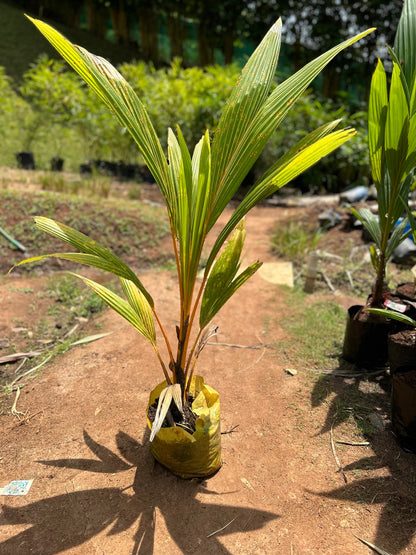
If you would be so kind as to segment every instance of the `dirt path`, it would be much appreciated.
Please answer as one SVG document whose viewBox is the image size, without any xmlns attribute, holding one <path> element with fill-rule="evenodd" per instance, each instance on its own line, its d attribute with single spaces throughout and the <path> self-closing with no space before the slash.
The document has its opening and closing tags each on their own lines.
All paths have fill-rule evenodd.
<svg viewBox="0 0 416 555">
<path fill-rule="evenodd" d="M 108 311 L 97 319 L 102 332 L 114 332 L 105 339 L 72 349 L 43 368 L 41 375 L 22 389 L 17 408 L 32 418 L 21 421 L 7 414 L 0 415 L 0 487 L 15 479 L 35 479 L 27 497 L 4 497 L 0 525 L 0 553 L 9 555 L 70 553 L 75 554 L 222 554 L 364 555 L 373 552 L 355 537 L 359 536 L 396 555 L 415 553 L 414 457 L 399 450 L 388 428 L 375 433 L 369 446 L 336 445 L 336 452 L 345 470 L 347 484 L 338 470 L 330 440 L 344 440 L 352 427 L 330 429 L 337 414 L 330 414 L 331 401 L 345 380 L 325 385 L 329 390 L 319 391 L 319 382 L 306 368 L 298 368 L 295 376 L 285 371 L 290 361 L 277 346 L 286 335 L 279 323 L 290 308 L 284 304 L 280 286 L 269 284 L 257 274 L 219 314 L 219 343 L 249 347 L 209 346 L 200 357 L 199 372 L 221 394 L 223 466 L 216 475 L 206 480 L 180 480 L 152 461 L 144 419 L 149 392 L 162 377 L 152 351 L 127 323 Z M 248 259 L 276 260 L 268 251 L 268 237 L 279 213 L 273 208 L 257 208 L 247 220 Z M 169 273 L 149 273 L 143 277 L 165 319 L 173 330 L 178 306 L 177 288 Z M 4 283 L 0 287 L 0 295 L 10 303 L 10 313 L 2 315 L 3 326 L 12 325 L 12 306 L 17 307 Z M 35 288 L 36 278 L 23 278 Z M 351 299 L 339 298 L 347 306 Z"/>
</svg>

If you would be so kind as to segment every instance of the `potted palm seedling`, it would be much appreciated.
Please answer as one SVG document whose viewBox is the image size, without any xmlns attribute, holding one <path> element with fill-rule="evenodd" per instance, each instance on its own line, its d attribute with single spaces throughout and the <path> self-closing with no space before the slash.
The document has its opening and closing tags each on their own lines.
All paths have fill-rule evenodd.
<svg viewBox="0 0 416 555">
<path fill-rule="evenodd" d="M 37 20 L 32 20 L 41 32 L 96 93 L 133 137 L 164 198 L 170 224 L 180 295 L 180 309 L 176 350 L 170 343 L 152 296 L 135 273 L 118 257 L 80 232 L 63 224 L 44 217 L 36 217 L 36 226 L 81 252 L 48 254 L 111 272 L 120 279 L 124 297 L 85 277 L 78 276 L 153 345 L 165 379 L 151 394 L 148 409 L 151 449 L 155 458 L 174 473 L 183 477 L 204 476 L 215 472 L 221 465 L 219 410 L 218 393 L 194 373 L 198 356 L 212 332 L 212 322 L 217 313 L 236 291 L 254 274 L 261 264 L 257 261 L 242 270 L 240 263 L 245 236 L 244 218 L 250 209 L 353 136 L 356 132 L 351 128 L 336 130 L 337 121 L 326 124 L 303 138 L 254 183 L 218 235 L 208 257 L 202 280 L 197 277 L 202 251 L 208 234 L 234 195 L 274 131 L 313 79 L 335 55 L 367 34 L 369 30 L 342 43 L 317 58 L 271 91 L 280 49 L 281 21 L 275 23 L 248 61 L 229 99 L 212 139 L 207 130 L 191 154 L 178 127 L 176 134 L 169 129 L 166 156 L 142 103 L 120 73 L 108 62 L 71 43 L 49 25 Z M 156 339 L 156 325 L 160 330 L 168 355 L 165 360 Z"/>
<path fill-rule="evenodd" d="M 413 280 L 402 283 L 399 284 L 396 288 L 395 294 L 406 303 L 408 303 L 412 308 L 412 317 L 416 316 L 416 281 L 415 266 L 411 270 L 413 274 Z M 416 221 L 413 213 L 408 205 L 408 203 L 403 200 L 403 205 L 406 210 L 408 219 L 408 226 L 411 231 L 412 239 L 409 238 L 408 241 L 416 242 Z"/>
<path fill-rule="evenodd" d="M 416 31 L 414 7 L 411 0 L 406 0 L 395 38 L 394 50 L 390 50 L 393 67 L 389 89 L 385 70 L 380 59 L 372 78 L 369 101 L 368 121 L 369 152 L 372 175 L 377 192 L 378 217 L 366 208 L 353 211 L 373 240 L 374 244 L 371 248 L 371 255 L 376 274 L 373 288 L 365 306 L 356 305 L 349 308 L 343 348 L 343 358 L 360 366 L 368 368 L 381 367 L 387 363 L 387 337 L 389 330 L 389 322 L 379 313 L 367 312 L 366 307 L 382 308 L 385 302 L 386 284 L 386 266 L 394 251 L 409 234 L 407 217 L 402 218 L 413 179 L 413 173 L 416 163 L 416 132 L 415 105 L 416 93 L 414 71 L 415 67 L 415 35 Z"/>
<path fill-rule="evenodd" d="M 392 428 L 400 444 L 405 450 L 416 453 L 416 319 L 396 310 L 386 309 L 368 308 L 368 312 L 398 322 L 398 329 L 392 331 L 388 337 L 388 359 L 392 384 L 391 389 L 391 406 Z M 416 237 L 416 221 L 410 209 L 406 206 L 410 229 L 414 237 Z M 415 308 L 412 303 L 412 315 L 415 315 Z M 409 283 L 410 290 L 414 285 Z"/>
<path fill-rule="evenodd" d="M 401 446 L 407 451 L 416 453 L 416 320 L 398 312 L 384 309 L 368 308 L 369 312 L 382 317 L 392 319 L 398 322 L 404 327 L 388 336 L 388 357 L 392 382 L 391 387 L 391 410 L 392 428 Z"/>
</svg>

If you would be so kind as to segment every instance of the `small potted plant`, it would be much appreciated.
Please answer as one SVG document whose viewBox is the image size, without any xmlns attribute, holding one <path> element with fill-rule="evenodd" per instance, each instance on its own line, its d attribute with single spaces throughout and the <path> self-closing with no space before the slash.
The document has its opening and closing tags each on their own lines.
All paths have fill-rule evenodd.
<svg viewBox="0 0 416 555">
<path fill-rule="evenodd" d="M 395 39 L 394 51 L 390 50 L 393 66 L 390 85 L 388 90 L 386 73 L 380 59 L 372 78 L 369 101 L 368 122 L 369 153 L 373 180 L 377 191 L 378 217 L 365 207 L 358 210 L 352 209 L 354 214 L 362 223 L 376 245 L 371 247 L 371 255 L 376 274 L 374 286 L 365 306 L 356 305 L 349 308 L 343 348 L 343 358 L 360 366 L 368 368 L 383 367 L 387 362 L 387 336 L 390 330 L 389 323 L 380 313 L 369 313 L 366 308 L 380 308 L 384 307 L 386 288 L 386 266 L 394 251 L 409 234 L 407 217 L 402 219 L 413 178 L 413 171 L 416 165 L 415 96 L 414 59 L 410 54 L 415 48 L 416 23 L 411 2 L 407 0 L 404 6 Z"/>
<path fill-rule="evenodd" d="M 391 389 L 391 407 L 392 429 L 403 449 L 410 452 L 416 453 L 416 320 L 398 312 L 384 309 L 368 308 L 369 312 L 382 317 L 397 320 L 404 328 L 389 335 L 388 342 L 388 357 L 392 382 Z"/>
<path fill-rule="evenodd" d="M 412 268 L 413 280 L 408 282 L 400 283 L 397 287 L 395 292 L 398 297 L 402 299 L 406 302 L 409 301 L 411 302 L 413 317 L 416 313 L 416 279 L 415 268 Z M 412 212 L 405 202 L 404 202 L 409 222 L 408 227 L 410 228 L 413 239 L 414 244 L 416 241 L 416 221 Z"/>
<path fill-rule="evenodd" d="M 218 393 L 194 373 L 199 354 L 213 332 L 212 320 L 227 301 L 258 269 L 262 263 L 255 262 L 241 271 L 240 264 L 245 235 L 244 218 L 250 209 L 353 136 L 354 129 L 335 130 L 338 121 L 326 124 L 303 138 L 254 183 L 217 237 L 208 257 L 203 278 L 197 277 L 202 251 L 208 234 L 234 195 L 276 128 L 313 79 L 335 55 L 367 34 L 371 29 L 344 42 L 319 57 L 270 92 L 278 58 L 281 36 L 281 20 L 272 27 L 247 63 L 229 99 L 212 140 L 207 130 L 191 154 L 178 127 L 176 135 L 169 129 L 167 159 L 144 107 L 130 86 L 116 69 L 108 62 L 71 43 L 49 25 L 37 20 L 32 20 L 49 41 L 96 93 L 132 135 L 165 200 L 170 225 L 180 293 L 180 311 L 176 352 L 170 343 L 152 297 L 137 275 L 115 255 L 83 234 L 63 224 L 44 217 L 36 217 L 36 227 L 81 251 L 46 255 L 55 256 L 105 270 L 119 277 L 125 299 L 87 277 L 78 276 L 153 345 L 165 379 L 151 394 L 147 411 L 152 452 L 156 459 L 181 477 L 206 476 L 216 471 L 221 465 L 219 410 Z M 155 324 L 159 327 L 169 358 L 164 361 L 156 340 Z M 25 263 L 45 257 L 40 256 L 20 263 Z"/>
</svg>

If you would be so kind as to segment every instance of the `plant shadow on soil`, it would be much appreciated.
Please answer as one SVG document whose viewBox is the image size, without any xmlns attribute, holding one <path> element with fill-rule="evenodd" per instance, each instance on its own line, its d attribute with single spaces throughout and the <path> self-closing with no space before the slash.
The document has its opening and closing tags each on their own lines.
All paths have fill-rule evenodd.
<svg viewBox="0 0 416 555">
<path fill-rule="evenodd" d="M 318 434 L 328 433 L 341 428 L 348 420 L 353 421 L 361 436 L 368 442 L 368 446 L 353 446 L 354 440 L 342 451 L 334 445 L 334 450 L 343 472 L 345 485 L 335 489 L 321 493 L 311 492 L 320 496 L 351 503 L 362 503 L 369 506 L 380 504 L 381 508 L 374 544 L 390 553 L 402 553 L 411 541 L 416 532 L 416 507 L 414 501 L 416 494 L 416 480 L 415 455 L 403 451 L 391 430 L 390 413 L 390 404 L 391 382 L 390 375 L 385 371 L 374 375 L 362 373 L 356 369 L 356 376 L 348 377 L 337 375 L 347 369 L 351 371 L 352 365 L 339 358 L 339 368 L 332 373 L 319 376 L 311 395 L 311 404 L 313 408 L 326 403 L 328 407 L 325 421 Z M 372 450 L 371 455 L 362 456 L 363 450 Z M 343 465 L 343 459 L 349 461 Z"/>
<path fill-rule="evenodd" d="M 1 546 L 2 555 L 20 553 L 25 549 L 44 555 L 52 555 L 81 545 L 110 526 L 109 535 L 115 535 L 126 531 L 139 520 L 131 554 L 150 554 L 154 553 L 156 510 L 162 514 L 170 536 L 182 552 L 196 551 L 203 541 L 207 549 L 207 524 L 214 525 L 210 548 L 205 553 L 230 553 L 216 538 L 223 535 L 260 529 L 281 515 L 256 509 L 206 503 L 197 498 L 198 494 L 223 495 L 228 493 L 208 490 L 207 479 L 182 480 L 173 475 L 153 459 L 149 448 L 147 431 L 142 445 L 121 430 L 116 437 L 117 448 L 122 457 L 94 441 L 88 433 L 84 430 L 84 442 L 98 459 L 63 459 L 37 462 L 45 465 L 100 473 L 113 474 L 136 468 L 133 484 L 125 488 L 113 487 L 72 492 L 41 500 L 16 509 L 4 504 L 0 524 L 16 525 L 31 524 L 31 527 L 5 541 Z M 35 545 L 38 550 L 32 551 Z"/>
</svg>

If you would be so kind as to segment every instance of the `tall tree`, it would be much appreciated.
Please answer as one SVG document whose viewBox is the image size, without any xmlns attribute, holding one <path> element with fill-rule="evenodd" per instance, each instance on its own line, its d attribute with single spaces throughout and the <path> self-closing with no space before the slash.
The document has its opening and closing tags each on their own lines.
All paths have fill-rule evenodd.
<svg viewBox="0 0 416 555">
<path fill-rule="evenodd" d="M 215 30 L 215 37 L 217 45 L 223 52 L 225 65 L 233 62 L 234 47 L 234 43 L 237 38 L 240 38 L 244 29 L 243 24 L 243 16 L 245 4 L 244 2 L 236 2 L 233 0 L 224 0 L 218 3 L 217 20 L 217 24 Z"/>
<path fill-rule="evenodd" d="M 85 10 L 88 30 L 93 34 L 101 38 L 105 38 L 107 30 L 108 8 L 106 3 L 102 0 L 85 0 Z"/>
<path fill-rule="evenodd" d="M 112 0 L 109 5 L 110 14 L 112 27 L 114 32 L 116 42 L 119 44 L 128 45 L 130 44 L 129 16 L 131 16 L 129 9 L 132 3 L 128 0 Z"/>
<path fill-rule="evenodd" d="M 369 91 L 369 82 L 377 57 L 385 54 L 384 46 L 386 42 L 392 44 L 403 2 L 402 0 L 350 0 L 346 1 L 336 0 L 311 0 L 307 4 L 301 0 L 254 0 L 246 5 L 245 16 L 246 32 L 255 42 L 261 34 L 261 27 L 269 25 L 280 15 L 283 21 L 283 37 L 288 46 L 288 54 L 294 70 L 313 58 L 317 52 L 323 51 L 348 35 L 373 26 L 377 27 L 377 32 L 370 36 L 363 42 L 344 53 L 335 64 L 328 66 L 323 74 L 323 90 L 330 97 L 334 96 L 338 88 L 353 79 L 358 83 L 362 83 L 364 90 Z"/>
<path fill-rule="evenodd" d="M 169 11 L 166 15 L 168 33 L 170 48 L 170 55 L 172 59 L 176 58 L 180 58 L 184 61 L 184 41 L 186 37 L 186 23 L 178 12 L 173 12 Z"/>
<path fill-rule="evenodd" d="M 157 65 L 159 62 L 159 51 L 158 28 L 158 24 L 160 9 L 160 5 L 158 1 L 136 0 L 136 12 L 140 33 L 140 54 L 145 61 L 151 61 Z"/>
</svg>

